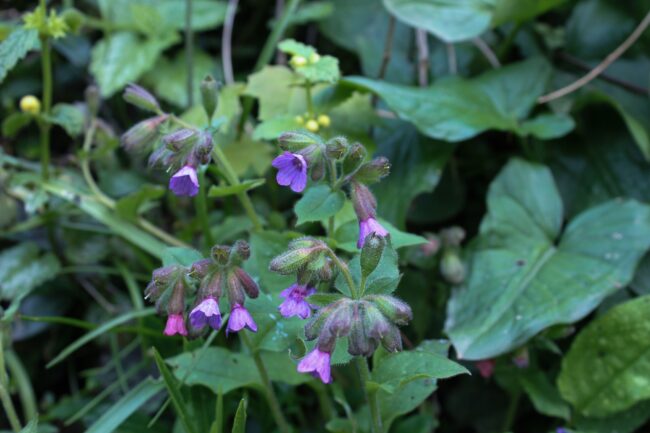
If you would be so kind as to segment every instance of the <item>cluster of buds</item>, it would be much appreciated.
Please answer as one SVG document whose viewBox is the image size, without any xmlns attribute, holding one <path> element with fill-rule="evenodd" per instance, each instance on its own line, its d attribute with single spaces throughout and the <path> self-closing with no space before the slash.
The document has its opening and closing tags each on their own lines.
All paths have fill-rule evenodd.
<svg viewBox="0 0 650 433">
<path fill-rule="evenodd" d="M 154 96 L 142 87 L 132 84 L 126 88 L 123 96 L 126 101 L 142 109 L 157 114 L 152 117 L 139 122 L 124 133 L 121 140 L 123 147 L 129 151 L 152 151 L 148 161 L 151 166 L 158 165 L 174 172 L 169 182 L 169 189 L 179 196 L 195 196 L 199 190 L 199 184 L 197 169 L 200 165 L 208 164 L 211 160 L 213 146 L 212 131 L 208 129 L 202 130 L 188 126 L 165 133 L 163 131 L 170 128 L 168 120 L 176 118 L 163 112 L 158 102 Z M 213 116 L 216 106 L 218 87 L 215 81 L 209 76 L 202 82 L 201 91 L 203 105 L 209 120 Z"/>
<path fill-rule="evenodd" d="M 157 269 L 153 272 L 152 279 L 145 291 L 145 299 L 154 301 L 159 314 L 167 314 L 167 323 L 164 331 L 164 335 L 189 335 L 185 323 L 186 304 L 190 294 L 194 296 L 193 306 L 189 314 L 189 321 L 193 330 L 200 331 L 207 326 L 216 330 L 220 329 L 222 320 L 219 308 L 219 300 L 225 292 L 230 306 L 230 313 L 226 332 L 237 332 L 246 328 L 256 333 L 258 327 L 244 305 L 246 296 L 256 298 L 259 294 L 259 287 L 252 278 L 241 268 L 241 264 L 250 257 L 249 245 L 243 241 L 237 241 L 233 246 L 217 245 L 213 247 L 209 258 L 200 260 L 187 267 L 179 265 L 173 265 Z"/>
<path fill-rule="evenodd" d="M 299 124 L 304 126 L 308 131 L 313 132 L 318 132 L 320 128 L 328 128 L 331 124 L 331 120 L 329 116 L 325 114 L 321 114 L 314 117 L 309 115 L 311 114 L 307 113 L 303 115 L 299 115 L 295 117 L 295 121 Z"/>
<path fill-rule="evenodd" d="M 440 272 L 445 280 L 452 284 L 459 284 L 463 282 L 466 276 L 466 270 L 464 265 L 460 256 L 461 252 L 461 244 L 465 237 L 465 231 L 460 227 L 455 226 L 442 230 L 439 234 L 440 243 L 442 246 L 442 257 L 440 263 Z"/>
<path fill-rule="evenodd" d="M 320 61 L 321 57 L 317 52 L 313 51 L 307 56 L 297 54 L 293 54 L 289 62 L 292 67 L 297 70 L 303 67 L 310 65 L 314 65 Z"/>
</svg>

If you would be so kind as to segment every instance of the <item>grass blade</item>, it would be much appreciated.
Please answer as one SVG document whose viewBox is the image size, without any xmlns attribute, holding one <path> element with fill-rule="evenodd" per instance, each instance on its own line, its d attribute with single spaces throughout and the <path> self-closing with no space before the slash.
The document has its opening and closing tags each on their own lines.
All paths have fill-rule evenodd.
<svg viewBox="0 0 650 433">
<path fill-rule="evenodd" d="M 175 378 L 156 349 L 153 348 L 154 359 L 160 372 L 168 391 L 172 403 L 187 433 L 195 433 L 194 427 L 190 422 L 190 416 L 181 394 Z"/>
</svg>

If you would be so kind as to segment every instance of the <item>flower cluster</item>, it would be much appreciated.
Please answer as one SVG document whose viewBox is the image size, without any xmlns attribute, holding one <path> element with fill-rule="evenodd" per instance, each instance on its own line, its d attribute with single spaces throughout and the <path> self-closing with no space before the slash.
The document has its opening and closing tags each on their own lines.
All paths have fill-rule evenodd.
<svg viewBox="0 0 650 433">
<path fill-rule="evenodd" d="M 121 140 L 123 147 L 129 151 L 151 151 L 149 162 L 150 166 L 158 165 L 175 172 L 170 179 L 168 188 L 178 196 L 195 196 L 199 190 L 199 182 L 197 172 L 199 165 L 210 163 L 213 147 L 212 130 L 200 130 L 189 125 L 182 125 L 175 116 L 163 112 L 154 96 L 142 87 L 132 84 L 126 88 L 123 96 L 126 101 L 144 110 L 156 113 L 155 116 L 139 122 L 124 133 Z M 202 84 L 202 95 L 206 112 L 211 117 L 215 110 L 217 86 L 213 79 L 209 76 Z M 180 123 L 180 127 L 172 128 Z"/>
<path fill-rule="evenodd" d="M 193 330 L 200 331 L 207 326 L 216 330 L 220 329 L 222 320 L 219 308 L 219 301 L 225 290 L 230 307 L 230 313 L 226 332 L 237 332 L 246 328 L 256 333 L 257 325 L 245 307 L 245 297 L 256 298 L 259 294 L 259 288 L 253 279 L 241 268 L 241 264 L 250 256 L 249 245 L 243 241 L 237 241 L 233 246 L 217 245 L 212 248 L 210 258 L 197 261 L 190 266 L 173 265 L 160 268 L 153 272 L 152 279 L 145 291 L 145 298 L 156 302 L 156 307 L 162 315 L 165 311 L 168 317 L 164 335 L 188 335 L 185 320 L 186 302 L 189 302 L 187 294 L 194 294 L 193 306 L 189 314 L 189 321 Z"/>
</svg>

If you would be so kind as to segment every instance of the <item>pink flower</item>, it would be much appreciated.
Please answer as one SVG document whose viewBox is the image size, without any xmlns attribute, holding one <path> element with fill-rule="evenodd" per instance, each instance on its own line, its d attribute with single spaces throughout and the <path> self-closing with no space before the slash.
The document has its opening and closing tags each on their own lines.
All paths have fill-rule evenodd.
<svg viewBox="0 0 650 433">
<path fill-rule="evenodd" d="M 232 332 L 237 332 L 246 327 L 253 332 L 257 332 L 257 326 L 249 312 L 246 309 L 246 308 L 239 304 L 234 304 L 228 322 L 227 333 Z"/>
<path fill-rule="evenodd" d="M 276 179 L 279 185 L 288 186 L 295 192 L 300 192 L 304 190 L 307 182 L 307 163 L 305 159 L 302 155 L 288 152 L 284 152 L 273 160 L 272 166 L 278 169 Z"/>
<path fill-rule="evenodd" d="M 305 356 L 300 362 L 297 367 L 297 371 L 301 373 L 310 373 L 315 377 L 319 378 L 324 383 L 331 383 L 332 379 L 331 374 L 331 354 L 320 350 L 317 348 Z"/>
<path fill-rule="evenodd" d="M 185 322 L 184 318 L 182 314 L 169 314 L 167 320 L 164 332 L 164 335 L 171 336 L 177 334 L 185 336 L 188 334 L 185 326 Z"/>
<path fill-rule="evenodd" d="M 174 192 L 177 196 L 195 196 L 199 190 L 199 184 L 196 169 L 190 165 L 185 165 L 170 178 L 169 185 L 169 189 Z"/>
<path fill-rule="evenodd" d="M 357 244 L 357 248 L 362 248 L 364 244 L 366 237 L 372 233 L 376 234 L 377 236 L 384 237 L 388 236 L 389 232 L 373 217 L 370 217 L 366 219 L 359 221 L 359 236 Z"/>
<path fill-rule="evenodd" d="M 495 365 L 495 359 L 487 359 L 485 360 L 481 360 L 476 362 L 476 366 L 479 371 L 481 376 L 486 379 L 491 377 L 494 371 Z"/>
<path fill-rule="evenodd" d="M 309 304 L 305 299 L 308 296 L 312 295 L 316 290 L 305 285 L 301 285 L 296 283 L 281 292 L 280 296 L 286 299 L 278 308 L 283 317 L 289 317 L 298 316 L 303 319 L 310 317 L 311 313 L 311 308 Z"/>
<path fill-rule="evenodd" d="M 217 300 L 211 296 L 206 298 L 192 310 L 189 316 L 191 326 L 197 329 L 201 329 L 208 324 L 212 329 L 218 330 L 221 325 L 221 317 Z"/>
</svg>

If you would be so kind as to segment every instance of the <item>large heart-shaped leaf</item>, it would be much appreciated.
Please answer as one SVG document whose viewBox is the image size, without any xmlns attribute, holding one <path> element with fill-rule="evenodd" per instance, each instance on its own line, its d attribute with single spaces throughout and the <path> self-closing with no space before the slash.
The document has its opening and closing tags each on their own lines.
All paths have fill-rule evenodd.
<svg viewBox="0 0 650 433">
<path fill-rule="evenodd" d="M 577 337 L 563 361 L 561 373 L 558 379 L 558 385 L 563 397 L 572 404 L 583 416 L 602 417 L 628 409 L 638 402 L 650 398 L 650 320 L 650 296 L 645 296 L 616 306 L 587 326 Z"/>
<path fill-rule="evenodd" d="M 507 165 L 491 186 L 488 195 L 488 213 L 482 223 L 475 250 L 470 258 L 470 274 L 465 286 L 453 294 L 448 306 L 446 329 L 460 357 L 471 359 L 490 358 L 512 350 L 540 331 L 554 324 L 571 323 L 582 318 L 598 306 L 603 299 L 628 283 L 631 279 L 637 264 L 650 245 L 650 207 L 635 201 L 611 201 L 583 212 L 569 223 L 561 236 L 563 209 L 562 203 L 549 168 L 515 159 Z"/>
</svg>

